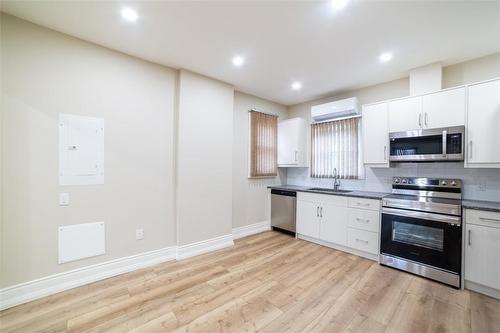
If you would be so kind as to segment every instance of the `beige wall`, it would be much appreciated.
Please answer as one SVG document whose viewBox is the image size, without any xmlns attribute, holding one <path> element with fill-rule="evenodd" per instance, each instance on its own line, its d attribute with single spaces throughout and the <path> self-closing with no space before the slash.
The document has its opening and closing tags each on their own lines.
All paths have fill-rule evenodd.
<svg viewBox="0 0 500 333">
<path fill-rule="evenodd" d="M 476 82 L 500 77 L 500 52 L 494 54 L 449 66 L 443 68 L 443 88 L 447 88 L 464 84 Z"/>
<path fill-rule="evenodd" d="M 233 104 L 234 90 L 232 86 L 182 69 L 180 73 L 179 91 L 178 132 L 177 155 L 177 215 L 178 245 L 184 245 L 220 236 L 231 234 L 232 224 L 232 155 L 233 123 Z"/>
<path fill-rule="evenodd" d="M 286 169 L 280 169 L 280 177 L 273 178 L 253 179 L 248 179 L 249 151 L 249 118 L 248 114 L 249 110 L 254 109 L 264 112 L 279 115 L 278 121 L 286 117 L 286 107 L 282 105 L 250 95 L 239 92 L 235 92 L 234 99 L 233 144 L 233 187 L 232 191 L 233 201 L 233 220 L 232 227 L 236 228 L 268 220 L 269 199 L 267 195 L 267 186 L 273 184 L 279 184 L 286 181 Z"/>
<path fill-rule="evenodd" d="M 174 99 L 176 71 L 115 52 L 26 22 L 3 14 L 1 18 L 2 102 L 1 106 L 4 116 L 2 131 L 3 147 L 3 228 L 1 247 L 3 261 L 1 286 L 7 286 L 60 272 L 109 260 L 174 245 L 175 241 L 174 200 Z M 58 186 L 58 113 L 66 113 L 102 117 L 105 121 L 105 185 Z M 58 226 L 89 222 L 106 221 L 106 255 L 58 265 L 57 244 Z M 70 206 L 58 207 L 59 192 L 70 192 Z M 144 240 L 135 241 L 135 228 L 144 228 Z"/>
</svg>

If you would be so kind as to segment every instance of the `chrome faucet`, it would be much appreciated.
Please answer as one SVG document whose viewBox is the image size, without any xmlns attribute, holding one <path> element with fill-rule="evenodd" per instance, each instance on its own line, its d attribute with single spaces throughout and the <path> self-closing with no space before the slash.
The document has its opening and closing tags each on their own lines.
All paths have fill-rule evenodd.
<svg viewBox="0 0 500 333">
<path fill-rule="evenodd" d="M 334 184 L 333 188 L 335 191 L 339 190 L 341 183 L 340 185 L 340 181 L 339 174 L 337 168 L 334 168 Z"/>
</svg>

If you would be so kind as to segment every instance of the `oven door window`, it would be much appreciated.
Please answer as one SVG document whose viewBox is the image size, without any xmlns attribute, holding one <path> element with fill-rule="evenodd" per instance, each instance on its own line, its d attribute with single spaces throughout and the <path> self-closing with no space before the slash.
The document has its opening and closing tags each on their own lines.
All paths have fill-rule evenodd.
<svg viewBox="0 0 500 333">
<path fill-rule="evenodd" d="M 392 240 L 398 242 L 404 243 L 415 246 L 422 247 L 438 251 L 443 252 L 444 248 L 444 231 L 441 229 L 425 226 L 406 223 L 402 222 L 394 221 L 392 223 Z"/>
</svg>

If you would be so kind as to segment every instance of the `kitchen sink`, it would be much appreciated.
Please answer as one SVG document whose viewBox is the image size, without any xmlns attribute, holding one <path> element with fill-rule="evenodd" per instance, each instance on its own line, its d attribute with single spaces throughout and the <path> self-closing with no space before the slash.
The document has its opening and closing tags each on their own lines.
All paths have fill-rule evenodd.
<svg viewBox="0 0 500 333">
<path fill-rule="evenodd" d="M 318 191 L 330 192 L 335 193 L 348 193 L 353 191 L 347 190 L 341 190 L 337 189 L 337 190 L 330 188 L 323 188 L 315 187 L 313 188 L 309 188 L 309 190 Z"/>
</svg>

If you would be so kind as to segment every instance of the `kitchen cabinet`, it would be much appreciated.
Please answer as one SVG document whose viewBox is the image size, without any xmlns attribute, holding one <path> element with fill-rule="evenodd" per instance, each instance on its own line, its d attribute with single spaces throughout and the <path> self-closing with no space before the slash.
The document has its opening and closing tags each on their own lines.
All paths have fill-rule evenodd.
<svg viewBox="0 0 500 333">
<path fill-rule="evenodd" d="M 465 125 L 466 90 L 464 86 L 456 89 L 450 89 L 425 95 L 422 98 L 422 128 L 437 128 L 457 126 L 461 126 Z"/>
<path fill-rule="evenodd" d="M 300 200 L 300 194 L 298 194 L 297 206 L 296 213 L 296 227 L 297 233 L 311 237 L 315 238 L 319 238 L 320 232 L 320 218 L 319 216 L 320 204 L 316 202 L 312 202 L 308 201 Z"/>
<path fill-rule="evenodd" d="M 467 282 L 472 282 L 475 286 L 479 285 L 486 288 L 472 289 L 481 292 L 489 289 L 490 295 L 499 297 L 500 293 L 500 213 L 485 211 L 466 209 L 466 216 L 465 265 L 465 279 L 467 288 Z"/>
<path fill-rule="evenodd" d="M 466 149 L 466 167 L 483 168 L 500 168 L 500 150 L 499 146 L 500 142 L 499 136 L 500 130 L 500 79 L 468 86 L 468 98 L 466 136 L 467 140 Z"/>
<path fill-rule="evenodd" d="M 308 130 L 306 121 L 301 118 L 293 118 L 278 122 L 278 167 L 308 167 L 307 158 L 307 134 Z"/>
<path fill-rule="evenodd" d="M 297 197 L 297 233 L 299 238 L 306 236 L 309 241 L 316 241 L 323 245 L 360 255 L 376 260 L 379 252 L 380 201 L 372 199 L 352 198 L 345 196 L 298 192 Z M 364 207 L 362 208 L 351 208 L 353 207 Z"/>
<path fill-rule="evenodd" d="M 375 104 L 363 106 L 362 111 L 362 118 L 363 156 L 364 164 L 373 167 L 389 167 L 389 160 L 388 156 L 389 140 L 388 115 L 388 103 L 378 103 L 380 104 Z"/>
<path fill-rule="evenodd" d="M 466 91 L 466 87 L 458 87 L 460 88 L 449 89 L 424 95 L 395 100 L 388 103 L 389 132 L 397 132 L 413 130 L 460 126 L 465 125 Z"/>
<path fill-rule="evenodd" d="M 388 102 L 389 130 L 389 132 L 398 132 L 418 129 L 422 128 L 422 99 L 420 95 L 416 97 L 411 97 Z"/>
<path fill-rule="evenodd" d="M 348 212 L 347 208 L 342 206 L 330 204 L 322 204 L 320 212 L 320 239 L 329 242 L 340 245 L 347 245 L 347 234 Z"/>
</svg>

